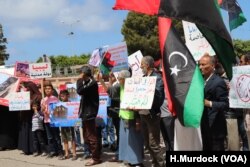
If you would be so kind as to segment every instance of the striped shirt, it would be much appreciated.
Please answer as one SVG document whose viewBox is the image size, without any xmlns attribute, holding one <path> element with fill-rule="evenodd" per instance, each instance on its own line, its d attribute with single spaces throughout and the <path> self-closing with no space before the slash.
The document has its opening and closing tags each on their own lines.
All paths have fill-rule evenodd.
<svg viewBox="0 0 250 167">
<path fill-rule="evenodd" d="M 44 130 L 43 123 L 43 116 L 38 113 L 34 113 L 32 117 L 32 131 L 40 130 Z"/>
</svg>

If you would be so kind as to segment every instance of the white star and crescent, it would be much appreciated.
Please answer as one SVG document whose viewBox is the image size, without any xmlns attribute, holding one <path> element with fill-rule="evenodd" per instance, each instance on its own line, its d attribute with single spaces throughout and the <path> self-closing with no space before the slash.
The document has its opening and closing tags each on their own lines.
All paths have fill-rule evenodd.
<svg viewBox="0 0 250 167">
<path fill-rule="evenodd" d="M 173 55 L 178 55 L 184 59 L 185 63 L 183 67 L 182 68 L 186 67 L 188 63 L 188 61 L 186 57 L 183 53 L 176 51 L 172 52 L 169 56 L 169 63 Z M 172 68 L 170 68 L 171 72 L 171 74 L 170 75 L 176 74 L 174 75 L 178 76 L 178 72 L 182 71 L 176 67 L 178 66 L 176 65 Z"/>
</svg>

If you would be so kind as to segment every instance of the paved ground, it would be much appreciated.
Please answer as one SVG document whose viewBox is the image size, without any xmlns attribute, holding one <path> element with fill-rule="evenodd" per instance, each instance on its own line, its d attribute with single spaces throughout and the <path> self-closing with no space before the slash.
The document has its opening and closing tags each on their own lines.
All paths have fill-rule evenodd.
<svg viewBox="0 0 250 167">
<path fill-rule="evenodd" d="M 58 160 L 57 156 L 51 159 L 48 159 L 44 157 L 38 156 L 39 157 L 34 157 L 31 155 L 26 155 L 22 154 L 22 152 L 18 150 L 10 150 L 6 151 L 0 151 L 0 167 L 75 167 L 86 166 L 84 165 L 87 161 L 88 160 L 81 161 L 79 157 L 76 161 L 72 161 L 71 159 L 63 160 Z M 103 163 L 101 164 L 96 165 L 93 167 L 124 167 L 126 166 L 122 163 L 110 162 L 106 161 L 115 154 L 109 151 L 106 147 L 103 151 L 102 156 Z M 150 167 L 149 154 L 145 155 L 145 159 L 144 163 L 145 167 Z M 78 156 L 81 156 L 81 152 L 78 152 Z"/>
</svg>

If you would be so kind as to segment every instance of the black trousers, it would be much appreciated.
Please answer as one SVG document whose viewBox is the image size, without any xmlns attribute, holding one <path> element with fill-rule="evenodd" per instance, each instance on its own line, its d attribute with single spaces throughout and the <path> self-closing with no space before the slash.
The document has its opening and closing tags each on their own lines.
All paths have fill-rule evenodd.
<svg viewBox="0 0 250 167">
<path fill-rule="evenodd" d="M 33 138 L 33 144 L 34 152 L 39 152 L 37 153 L 46 152 L 46 148 L 44 136 L 44 131 L 42 130 L 37 130 L 32 132 Z"/>
<path fill-rule="evenodd" d="M 160 122 L 160 126 L 163 139 L 164 139 L 164 143 L 166 147 L 167 150 L 169 151 L 173 151 L 174 145 L 174 127 L 175 117 L 171 116 L 167 116 L 169 117 L 165 117 L 161 118 Z"/>
</svg>

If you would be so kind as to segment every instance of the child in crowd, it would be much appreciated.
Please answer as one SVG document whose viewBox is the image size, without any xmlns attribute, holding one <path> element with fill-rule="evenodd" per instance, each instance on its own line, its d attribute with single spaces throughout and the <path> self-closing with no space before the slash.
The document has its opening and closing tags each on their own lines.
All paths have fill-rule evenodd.
<svg viewBox="0 0 250 167">
<path fill-rule="evenodd" d="M 42 156 L 46 156 L 46 149 L 44 135 L 43 117 L 43 115 L 40 110 L 40 106 L 39 101 L 34 101 L 32 105 L 33 114 L 32 119 L 32 127 L 33 143 L 34 151 L 33 156 L 37 156 L 41 154 L 42 152 Z"/>
<path fill-rule="evenodd" d="M 72 127 L 62 127 L 61 130 L 61 134 L 64 145 L 65 153 L 65 155 L 59 159 L 61 160 L 68 159 L 69 157 L 69 147 L 68 142 L 71 141 L 72 151 L 73 155 L 72 160 L 77 160 L 76 151 L 76 146 L 75 137 L 74 128 Z M 64 90 L 60 91 L 60 100 L 63 102 L 68 102 L 69 100 L 69 94 L 68 90 Z"/>
<path fill-rule="evenodd" d="M 53 88 L 52 84 L 48 81 L 45 81 L 44 84 L 45 97 L 41 100 L 41 107 L 42 111 L 44 114 L 44 122 L 47 136 L 48 140 L 49 151 L 48 158 L 51 158 L 59 155 L 59 157 L 60 159 L 63 155 L 63 151 L 61 143 L 60 132 L 59 128 L 57 127 L 51 127 L 50 124 L 50 118 L 49 105 L 50 103 L 54 103 L 59 101 L 57 97 L 53 96 Z"/>
</svg>

